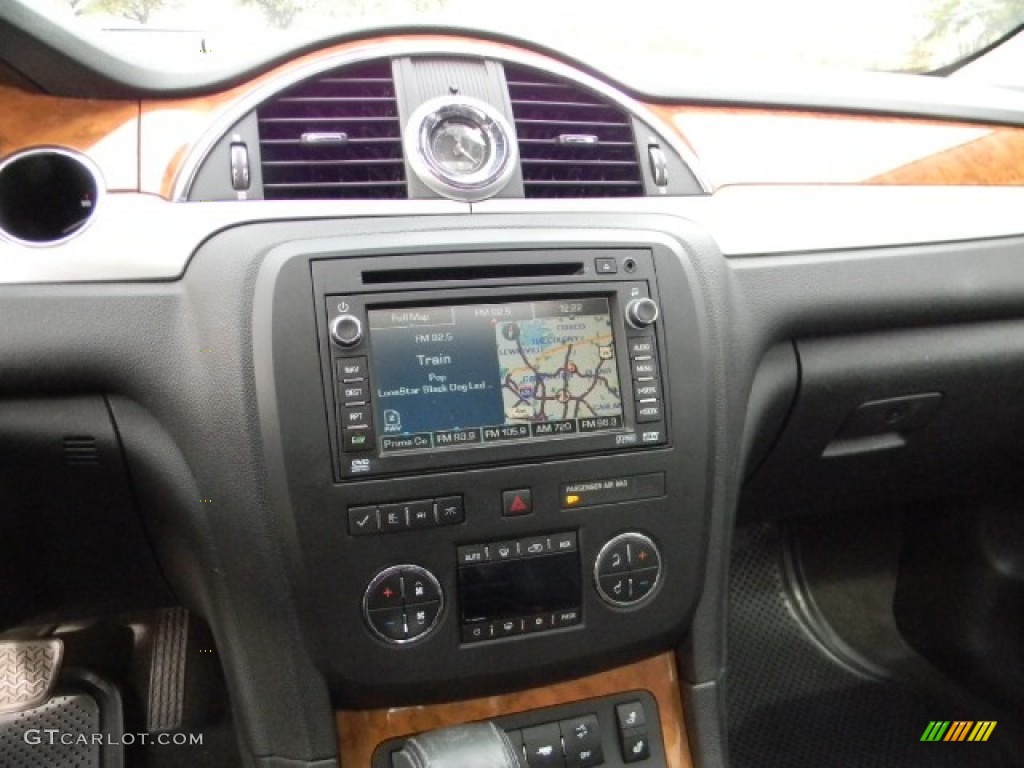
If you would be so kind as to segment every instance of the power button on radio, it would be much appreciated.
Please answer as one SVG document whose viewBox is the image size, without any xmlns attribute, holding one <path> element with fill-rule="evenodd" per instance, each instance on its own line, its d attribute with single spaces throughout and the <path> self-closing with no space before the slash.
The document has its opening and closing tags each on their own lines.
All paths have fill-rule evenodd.
<svg viewBox="0 0 1024 768">
<path fill-rule="evenodd" d="M 346 348 L 350 348 L 359 344 L 363 337 L 363 325 L 359 318 L 351 314 L 342 314 L 334 319 L 330 326 L 330 335 L 336 345 Z"/>
</svg>

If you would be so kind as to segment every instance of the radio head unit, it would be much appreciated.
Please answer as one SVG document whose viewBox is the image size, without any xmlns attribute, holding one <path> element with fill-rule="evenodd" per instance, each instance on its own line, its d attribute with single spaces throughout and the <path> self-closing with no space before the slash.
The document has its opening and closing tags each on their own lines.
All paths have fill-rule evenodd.
<svg viewBox="0 0 1024 768">
<path fill-rule="evenodd" d="M 551 456 L 601 452 L 664 444 L 667 440 L 662 371 L 658 359 L 658 308 L 647 280 L 529 286 L 528 294 L 509 286 L 449 290 L 326 296 L 325 316 L 331 381 L 327 391 L 333 410 L 338 477 L 354 478 Z"/>
</svg>

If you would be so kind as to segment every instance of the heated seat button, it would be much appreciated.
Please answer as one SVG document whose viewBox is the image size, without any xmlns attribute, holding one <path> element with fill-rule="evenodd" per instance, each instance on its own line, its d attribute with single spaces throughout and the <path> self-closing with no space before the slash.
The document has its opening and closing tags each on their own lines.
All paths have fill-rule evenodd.
<svg viewBox="0 0 1024 768">
<path fill-rule="evenodd" d="M 628 604 L 630 601 L 630 587 L 628 574 L 616 574 L 612 575 L 599 577 L 599 585 L 600 591 L 603 597 L 610 602 L 617 604 Z"/>
<path fill-rule="evenodd" d="M 650 748 L 648 732 L 646 728 L 639 728 L 620 732 L 623 761 L 627 763 L 632 763 L 641 761 L 650 757 Z"/>
<path fill-rule="evenodd" d="M 432 602 L 440 599 L 440 588 L 436 581 L 427 575 L 425 571 L 417 568 L 404 571 L 403 576 L 405 602 L 410 605 L 425 602 Z"/>
<path fill-rule="evenodd" d="M 626 572 L 629 568 L 629 552 L 628 545 L 626 540 L 618 540 L 601 552 L 597 564 L 597 573 L 602 576 L 607 575 Z"/>
<path fill-rule="evenodd" d="M 559 726 L 554 722 L 542 725 L 523 729 L 524 746 L 529 768 L 562 768 L 565 764 L 562 748 Z"/>
<path fill-rule="evenodd" d="M 563 720 L 559 724 L 565 755 L 566 765 L 572 768 L 588 768 L 602 764 L 604 760 L 597 716 L 591 714 Z"/>
<path fill-rule="evenodd" d="M 619 729 L 623 731 L 640 727 L 646 725 L 646 715 L 643 705 L 640 701 L 633 701 L 616 705 L 616 716 Z"/>
<path fill-rule="evenodd" d="M 428 632 L 436 622 L 440 609 L 440 601 L 434 601 L 413 605 L 408 605 L 406 609 L 406 620 L 409 639 L 415 638 Z"/>
<path fill-rule="evenodd" d="M 371 584 L 366 594 L 366 607 L 371 610 L 402 606 L 402 577 L 400 571 L 388 569 L 380 574 Z"/>
</svg>

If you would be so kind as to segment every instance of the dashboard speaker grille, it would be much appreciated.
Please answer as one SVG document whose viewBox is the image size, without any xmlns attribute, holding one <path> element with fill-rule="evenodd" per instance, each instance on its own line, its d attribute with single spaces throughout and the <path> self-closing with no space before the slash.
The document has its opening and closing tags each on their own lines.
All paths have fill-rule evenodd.
<svg viewBox="0 0 1024 768">
<path fill-rule="evenodd" d="M 626 112 L 603 97 L 576 84 L 559 79 L 535 69 L 506 64 L 505 72 L 518 139 L 526 198 L 572 198 L 644 196 L 644 186 L 638 161 L 632 122 Z"/>
<path fill-rule="evenodd" d="M 404 198 L 408 196 L 402 147 L 400 122 L 390 60 L 380 59 L 341 68 L 302 82 L 279 94 L 259 107 L 258 116 L 264 195 L 266 199 L 373 199 Z"/>
</svg>

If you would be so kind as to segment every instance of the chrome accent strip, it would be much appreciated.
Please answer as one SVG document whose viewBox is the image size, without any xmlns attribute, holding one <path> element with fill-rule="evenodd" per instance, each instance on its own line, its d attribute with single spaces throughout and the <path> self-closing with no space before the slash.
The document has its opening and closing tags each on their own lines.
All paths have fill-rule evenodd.
<svg viewBox="0 0 1024 768">
<path fill-rule="evenodd" d="M 328 54 L 296 69 L 281 74 L 255 87 L 215 118 L 185 158 L 174 181 L 172 200 L 184 201 L 203 161 L 217 143 L 237 121 L 268 98 L 301 81 L 341 66 L 354 64 L 373 59 L 423 55 L 463 57 L 470 56 L 509 62 L 540 69 L 551 75 L 567 78 L 609 99 L 657 132 L 661 137 L 687 164 L 705 193 L 709 193 L 715 188 L 693 151 L 679 137 L 676 129 L 640 103 L 605 83 L 556 60 L 531 51 L 515 49 L 485 41 L 457 40 L 411 40 L 384 42 L 369 42 L 357 49 Z"/>
<path fill-rule="evenodd" d="M 0 174 L 11 164 L 25 157 L 40 154 L 56 154 L 72 159 L 79 163 L 92 177 L 96 187 L 96 195 L 89 214 L 84 223 L 69 234 L 53 240 L 43 241 L 31 241 L 20 238 L 8 232 L 0 225 L 0 244 L 6 241 L 32 248 L 45 248 L 59 246 L 79 236 L 89 228 L 96 216 L 106 192 L 106 183 L 101 171 L 97 164 L 87 155 L 69 148 L 46 145 L 38 145 L 14 153 L 0 160 Z"/>
</svg>

